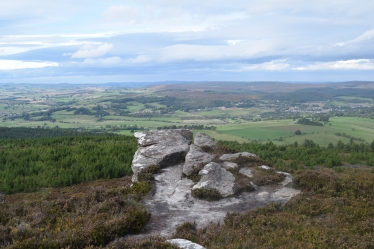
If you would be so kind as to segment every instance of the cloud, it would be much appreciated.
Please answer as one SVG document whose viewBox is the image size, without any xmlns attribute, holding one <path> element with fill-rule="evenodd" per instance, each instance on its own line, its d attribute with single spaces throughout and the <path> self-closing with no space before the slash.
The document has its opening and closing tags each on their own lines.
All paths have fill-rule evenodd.
<svg viewBox="0 0 374 249">
<path fill-rule="evenodd" d="M 140 64 L 147 63 L 152 61 L 152 58 L 150 56 L 144 55 L 139 55 L 134 58 L 133 58 L 126 60 L 127 63 L 134 64 Z"/>
<path fill-rule="evenodd" d="M 72 54 L 71 58 L 94 58 L 103 56 L 109 52 L 113 49 L 113 45 L 111 44 L 104 44 L 94 48 L 91 46 L 85 46 L 83 49 L 76 52 Z"/>
<path fill-rule="evenodd" d="M 295 70 L 302 71 L 307 71 L 328 70 L 374 70 L 374 62 L 373 60 L 365 59 L 355 59 L 357 60 L 352 60 L 329 62 L 317 63 L 301 67 L 292 68 Z"/>
<path fill-rule="evenodd" d="M 131 60 L 136 63 L 151 62 L 164 63 L 168 63 L 182 61 L 204 61 L 233 60 L 238 60 L 249 59 L 267 56 L 277 50 L 276 44 L 271 40 L 258 40 L 260 41 L 238 42 L 234 45 L 212 45 L 178 44 L 157 49 L 141 55 L 137 56 Z"/>
<path fill-rule="evenodd" d="M 277 60 L 268 62 L 263 63 L 244 66 L 238 71 L 250 71 L 255 70 L 274 71 L 278 71 L 283 70 L 289 68 L 290 64 L 284 62 L 287 60 Z"/>
<path fill-rule="evenodd" d="M 330 74 L 342 78 L 348 75 L 365 75 L 369 79 L 373 79 L 374 73 L 372 66 L 374 59 L 374 29 L 373 1 L 361 0 L 327 0 L 304 1 L 296 0 L 223 0 L 218 2 L 214 0 L 197 1 L 193 0 L 168 1 L 164 0 L 130 0 L 126 1 L 110 0 L 105 1 L 93 0 L 67 0 L 61 1 L 39 0 L 32 2 L 28 0 L 0 1 L 0 59 L 27 62 L 41 63 L 45 62 L 58 63 L 59 67 L 42 70 L 25 70 L 25 74 L 36 75 L 56 74 L 56 77 L 67 75 L 110 75 L 118 72 L 128 74 L 141 74 L 153 81 L 152 75 L 162 72 L 167 78 L 184 79 L 193 74 L 208 78 L 210 72 L 240 79 L 246 80 L 257 74 L 266 77 L 284 74 L 307 75 L 317 78 Z M 23 74 L 20 69 L 15 72 L 1 72 L 15 78 Z M 324 70 L 329 72 L 318 72 Z"/>
<path fill-rule="evenodd" d="M 227 43 L 230 45 L 234 45 L 244 42 L 241 40 L 227 40 Z"/>
<path fill-rule="evenodd" d="M 106 20 L 113 21 L 124 21 L 130 23 L 134 23 L 139 22 L 141 17 L 138 10 L 137 9 L 130 6 L 127 6 L 116 5 L 109 7 L 104 13 L 104 17 Z"/>
<path fill-rule="evenodd" d="M 346 42 L 342 42 L 336 44 L 339 46 L 342 46 L 353 43 L 357 43 L 372 40 L 374 37 L 374 29 L 367 31 L 362 34 L 356 38 L 352 40 Z"/>
<path fill-rule="evenodd" d="M 92 65 L 100 66 L 101 65 L 105 65 L 109 66 L 119 64 L 123 62 L 123 60 L 119 57 L 108 57 L 110 58 L 105 58 L 95 59 L 89 58 L 84 60 L 83 64 Z"/>
<path fill-rule="evenodd" d="M 17 60 L 0 60 L 0 70 L 6 70 L 25 69 L 31 69 L 49 67 L 54 67 L 59 66 L 59 64 L 55 62 L 33 62 Z"/>
</svg>

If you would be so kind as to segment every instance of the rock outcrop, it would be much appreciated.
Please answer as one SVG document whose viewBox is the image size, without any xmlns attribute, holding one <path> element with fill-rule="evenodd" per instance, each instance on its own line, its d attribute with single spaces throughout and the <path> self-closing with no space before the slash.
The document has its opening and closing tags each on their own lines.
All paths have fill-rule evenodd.
<svg viewBox="0 0 374 249">
<path fill-rule="evenodd" d="M 210 162 L 211 162 L 214 157 L 214 156 L 204 152 L 201 148 L 193 144 L 191 144 L 190 149 L 186 156 L 184 165 L 183 169 L 183 173 L 187 176 L 189 176 L 197 170 L 201 170 L 204 166 Z"/>
<path fill-rule="evenodd" d="M 232 173 L 223 168 L 218 164 L 214 162 L 211 162 L 204 167 L 199 173 L 200 176 L 202 176 L 200 180 L 197 184 L 193 186 L 193 189 L 203 188 L 212 189 L 216 189 L 220 193 L 222 197 L 226 197 L 230 196 L 234 194 L 235 186 L 235 178 Z"/>
<path fill-rule="evenodd" d="M 218 222 L 223 220 L 227 212 L 240 212 L 262 207 L 271 202 L 285 203 L 300 192 L 288 186 L 292 181 L 292 177 L 289 173 L 279 172 L 267 165 L 262 165 L 263 161 L 253 153 L 244 152 L 220 155 L 213 154 L 217 148 L 216 142 L 207 135 L 202 133 L 197 134 L 192 145 L 192 132 L 188 130 L 160 130 L 135 133 L 139 146 L 133 160 L 132 168 L 134 173 L 133 182 L 137 182 L 139 173 L 154 166 L 161 169 L 154 177 L 155 181 L 154 193 L 143 201 L 152 214 L 151 220 L 144 233 L 152 234 L 156 233 L 165 236 L 170 236 L 177 226 L 185 222 L 195 222 L 198 226 L 207 224 L 209 222 Z M 197 199 L 205 196 L 216 197 L 218 192 L 223 199 L 215 198 Z M 216 200 L 211 202 L 206 200 Z"/>
<path fill-rule="evenodd" d="M 202 246 L 192 242 L 188 240 L 182 239 L 173 239 L 165 241 L 168 242 L 172 244 L 177 246 L 182 249 L 204 249 L 206 248 Z"/>
<path fill-rule="evenodd" d="M 203 133 L 199 132 L 198 132 L 195 137 L 194 142 L 195 145 L 200 147 L 201 148 L 207 147 L 210 148 L 215 149 L 217 146 L 216 142 L 209 136 Z"/>
<path fill-rule="evenodd" d="M 257 155 L 253 154 L 254 153 L 244 152 L 238 152 L 240 153 L 230 154 L 226 154 L 222 155 L 219 159 L 223 161 L 232 161 L 238 159 L 240 157 L 253 157 L 257 158 Z"/>
<path fill-rule="evenodd" d="M 135 154 L 132 162 L 133 182 L 138 181 L 138 174 L 150 167 L 157 166 L 161 168 L 175 165 L 183 161 L 185 156 L 189 150 L 193 135 L 190 130 L 155 130 L 135 133 L 135 136 L 138 140 L 138 145 L 139 147 Z"/>
</svg>

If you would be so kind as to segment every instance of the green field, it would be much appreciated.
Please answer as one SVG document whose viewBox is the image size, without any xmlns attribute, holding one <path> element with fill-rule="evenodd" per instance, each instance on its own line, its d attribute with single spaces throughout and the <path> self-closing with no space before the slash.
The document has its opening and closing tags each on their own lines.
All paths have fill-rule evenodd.
<svg viewBox="0 0 374 249">
<path fill-rule="evenodd" d="M 271 141 L 277 144 L 290 144 L 296 142 L 301 143 L 306 139 L 311 139 L 318 144 L 325 145 L 341 140 L 346 143 L 353 137 L 355 142 L 363 140 L 368 143 L 374 140 L 374 120 L 372 116 L 365 114 L 369 118 L 353 117 L 335 117 L 331 115 L 330 122 L 323 126 L 312 126 L 295 124 L 295 119 L 283 119 L 293 114 L 286 111 L 288 103 L 258 98 L 258 105 L 250 104 L 248 108 L 240 108 L 233 104 L 237 98 L 237 94 L 226 94 L 223 100 L 221 94 L 208 96 L 220 96 L 212 101 L 218 101 L 217 106 L 212 108 L 203 107 L 189 108 L 190 111 L 182 111 L 184 106 L 173 107 L 180 100 L 191 98 L 189 103 L 198 103 L 210 99 L 200 95 L 202 91 L 186 91 L 157 92 L 157 89 L 118 89 L 106 87 L 61 88 L 50 86 L 51 89 L 40 87 L 22 86 L 8 89 L 0 89 L 0 126 L 9 127 L 53 127 L 83 129 L 98 129 L 131 135 L 129 127 L 135 127 L 135 130 L 175 126 L 179 127 L 197 125 L 214 126 L 217 130 L 202 130 L 218 140 L 232 140 L 242 142 L 255 141 L 264 143 Z M 360 116 L 361 108 L 365 108 L 366 113 L 370 112 L 370 106 L 374 106 L 374 100 L 370 98 L 357 96 L 339 96 L 330 101 L 302 103 L 298 108 L 306 108 L 303 116 L 312 116 L 308 107 L 324 105 L 323 103 L 339 105 L 349 109 L 353 105 L 357 105 L 348 116 Z M 91 113 L 74 115 L 74 110 L 78 108 L 88 108 Z M 170 94 L 177 96 L 173 101 L 169 102 L 156 101 Z M 107 113 L 102 116 L 96 113 L 98 106 Z M 228 107 L 222 107 L 219 101 L 228 101 L 234 101 L 228 103 Z M 43 116 L 43 112 L 58 109 L 47 116 Z M 295 135 L 295 130 L 300 130 L 302 135 Z M 31 114 L 28 119 L 24 118 L 23 114 Z M 280 120 L 267 120 L 277 116 Z M 334 133 L 341 133 L 345 136 L 338 136 Z M 284 112 L 279 114 L 282 107 Z"/>
<path fill-rule="evenodd" d="M 331 126 L 327 124 L 326 126 L 313 126 L 294 124 L 292 120 L 286 120 L 264 121 L 241 124 L 231 124 L 218 126 L 216 131 L 204 131 L 212 136 L 216 139 L 225 140 L 234 140 L 240 142 L 256 141 L 263 142 L 272 141 L 277 144 L 288 144 L 296 142 L 301 143 L 306 139 L 311 139 L 315 142 L 321 145 L 328 145 L 328 143 L 335 143 L 340 140 L 346 143 L 351 139 L 335 135 L 336 132 L 344 133 L 353 137 L 363 139 L 367 143 L 374 141 L 374 120 L 366 119 L 339 117 L 334 118 L 330 118 Z M 302 134 L 300 135 L 295 135 L 295 130 L 300 130 Z"/>
</svg>

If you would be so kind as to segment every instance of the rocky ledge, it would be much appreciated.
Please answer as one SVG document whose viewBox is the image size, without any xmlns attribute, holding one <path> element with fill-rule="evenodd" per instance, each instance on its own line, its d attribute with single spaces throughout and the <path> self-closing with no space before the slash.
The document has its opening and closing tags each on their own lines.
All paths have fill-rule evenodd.
<svg viewBox="0 0 374 249">
<path fill-rule="evenodd" d="M 193 133 L 189 130 L 176 130 L 156 130 L 136 133 L 135 136 L 138 140 L 138 150 L 135 154 L 132 165 L 132 169 L 134 173 L 133 182 L 141 181 L 143 173 L 154 173 L 155 185 L 155 191 L 145 199 L 145 205 L 152 214 L 151 221 L 146 229 L 145 233 L 169 236 L 175 231 L 175 227 L 185 222 L 195 222 L 199 225 L 204 225 L 212 221 L 217 222 L 222 221 L 227 212 L 242 212 L 261 207 L 273 202 L 284 203 L 300 192 L 290 187 L 292 176 L 287 173 L 277 171 L 268 165 L 253 153 L 247 152 L 232 154 L 219 154 L 219 148 L 214 140 L 204 133 L 197 133 L 193 144 Z"/>
</svg>

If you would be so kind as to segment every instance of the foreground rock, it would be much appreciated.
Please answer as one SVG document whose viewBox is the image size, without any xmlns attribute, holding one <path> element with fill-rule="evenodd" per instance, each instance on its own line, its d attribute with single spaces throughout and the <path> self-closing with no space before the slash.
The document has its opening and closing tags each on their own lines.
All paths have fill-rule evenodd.
<svg viewBox="0 0 374 249">
<path fill-rule="evenodd" d="M 278 172 L 273 168 L 260 164 L 264 162 L 254 154 L 248 152 L 220 155 L 209 154 L 203 151 L 215 152 L 217 147 L 215 141 L 205 134 L 197 133 L 195 140 L 195 144 L 191 144 L 192 140 L 192 132 L 188 130 L 161 130 L 136 133 L 135 136 L 138 140 L 139 147 L 134 157 L 132 167 L 134 173 L 133 182 L 137 181 L 140 172 L 154 168 L 162 168 L 154 177 L 155 181 L 155 189 L 144 200 L 144 204 L 152 214 L 150 222 L 143 233 L 148 234 L 158 234 L 164 236 L 171 236 L 177 226 L 187 222 L 195 222 L 199 227 L 212 222 L 222 222 L 227 212 L 243 212 L 262 207 L 269 203 L 285 203 L 300 192 L 288 186 L 292 181 L 292 177 L 289 173 Z M 191 196 L 193 191 L 195 198 Z"/>
<path fill-rule="evenodd" d="M 227 212 L 244 212 L 263 207 L 270 203 L 286 203 L 294 196 L 301 192 L 288 186 L 292 181 L 292 176 L 287 174 L 285 180 L 278 184 L 263 186 L 258 186 L 254 192 L 242 192 L 241 194 L 232 196 L 213 202 L 197 199 L 192 197 L 191 190 L 194 183 L 189 179 L 185 178 L 181 179 L 183 164 L 163 169 L 156 177 L 155 184 L 156 189 L 154 194 L 150 194 L 144 200 L 144 205 L 151 213 L 151 219 L 144 231 L 144 235 L 159 235 L 167 237 L 172 236 L 178 226 L 186 222 L 196 222 L 197 226 L 201 227 L 206 225 L 210 222 L 223 222 Z"/>
<path fill-rule="evenodd" d="M 235 183 L 235 178 L 232 173 L 229 172 L 223 168 L 217 163 L 211 162 L 204 167 L 199 173 L 202 177 L 200 181 L 195 185 L 194 184 L 193 189 L 207 188 L 208 189 L 216 189 L 220 193 L 222 197 L 226 197 L 230 196 L 234 194 Z"/>
<path fill-rule="evenodd" d="M 192 242 L 188 240 L 182 239 L 173 239 L 165 241 L 168 242 L 177 246 L 182 249 L 204 249 L 206 248 L 202 246 Z"/>
<path fill-rule="evenodd" d="M 185 156 L 189 150 L 193 135 L 191 131 L 187 130 L 152 130 L 154 131 L 139 132 L 134 134 L 138 141 L 138 145 L 139 147 L 135 154 L 132 162 L 133 182 L 138 181 L 138 174 L 143 171 L 153 166 L 156 166 L 161 168 L 175 165 L 183 161 Z"/>
<path fill-rule="evenodd" d="M 187 155 L 186 154 L 185 163 L 183 169 L 183 173 L 187 176 L 189 176 L 197 170 L 201 170 L 204 166 L 210 162 L 211 162 L 214 157 L 214 156 L 204 152 L 201 148 L 193 144 L 192 144 L 189 151 Z"/>
</svg>

